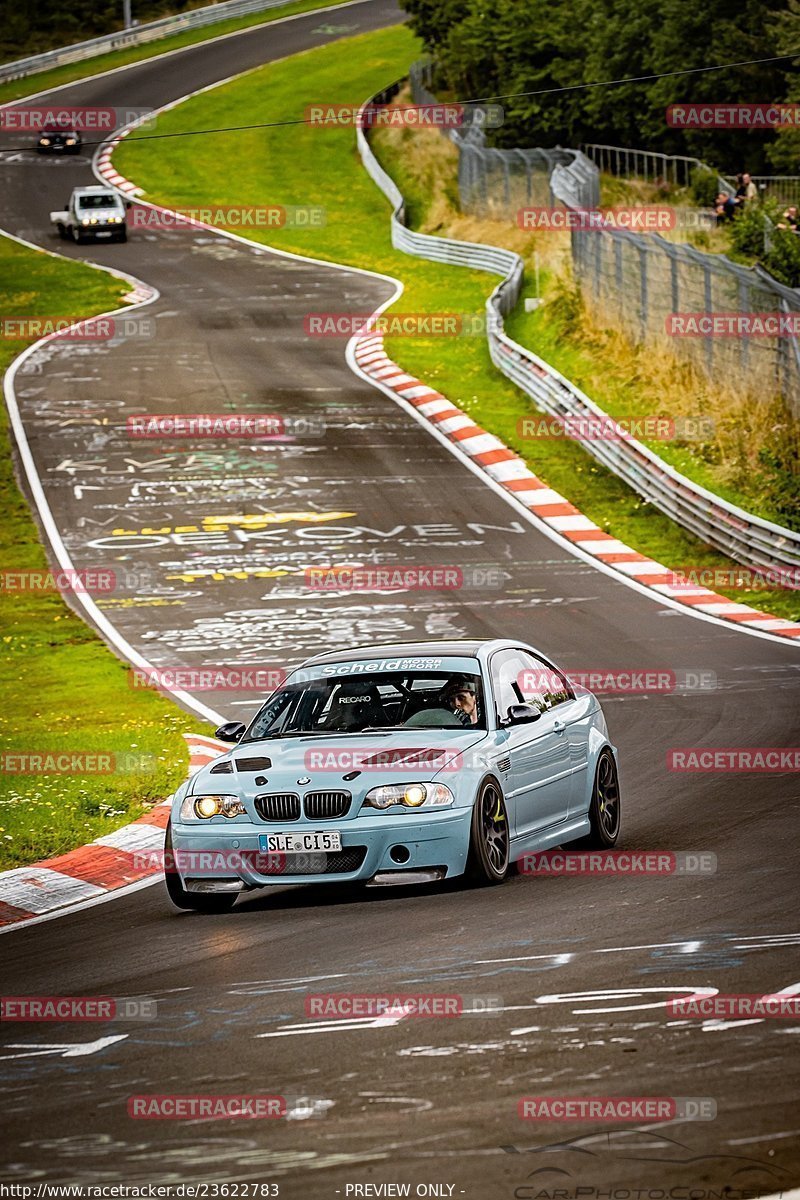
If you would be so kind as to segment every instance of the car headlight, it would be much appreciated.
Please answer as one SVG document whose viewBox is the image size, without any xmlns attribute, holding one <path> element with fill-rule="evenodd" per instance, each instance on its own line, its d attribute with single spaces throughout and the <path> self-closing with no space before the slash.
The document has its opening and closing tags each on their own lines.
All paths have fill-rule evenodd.
<svg viewBox="0 0 800 1200">
<path fill-rule="evenodd" d="M 438 783 L 407 783 L 409 784 L 382 785 L 370 790 L 364 800 L 364 806 L 383 809 L 398 804 L 410 809 L 424 807 L 428 809 L 436 807 L 447 807 L 454 803 L 453 793 L 446 785 Z"/>
<path fill-rule="evenodd" d="M 76 139 L 74 138 L 67 138 L 66 141 L 66 145 L 71 146 L 76 144 Z"/>
<path fill-rule="evenodd" d="M 90 224 L 90 220 L 88 218 L 84 218 L 80 221 L 83 226 L 87 226 Z"/>
<path fill-rule="evenodd" d="M 42 137 L 44 138 L 40 138 L 39 144 L 45 146 L 46 146 L 50 144 L 50 139 L 48 138 Z"/>
<path fill-rule="evenodd" d="M 180 820 L 205 820 L 220 816 L 231 818 L 240 815 L 246 815 L 246 810 L 239 797 L 228 795 L 186 796 L 181 805 Z"/>
</svg>

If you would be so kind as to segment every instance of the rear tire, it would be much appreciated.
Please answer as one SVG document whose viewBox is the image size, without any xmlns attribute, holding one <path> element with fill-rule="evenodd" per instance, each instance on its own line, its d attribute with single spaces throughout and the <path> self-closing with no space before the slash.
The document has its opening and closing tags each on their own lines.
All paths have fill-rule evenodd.
<svg viewBox="0 0 800 1200">
<path fill-rule="evenodd" d="M 466 870 L 467 875 L 476 885 L 493 886 L 503 882 L 509 873 L 510 859 L 510 835 L 507 811 L 501 787 L 495 779 L 488 779 L 483 784 L 473 807 L 470 837 L 470 845 Z"/>
<path fill-rule="evenodd" d="M 598 759 L 589 811 L 590 828 L 590 834 L 571 843 L 577 848 L 594 849 L 608 849 L 615 845 L 619 835 L 621 819 L 621 808 L 619 779 L 615 760 L 609 749 L 604 749 Z"/>
<path fill-rule="evenodd" d="M 172 903 L 178 908 L 205 913 L 221 913 L 229 911 L 235 903 L 238 893 L 196 893 L 187 891 L 183 886 L 176 870 L 171 869 L 173 853 L 171 830 L 171 823 L 167 824 L 164 853 L 165 863 L 165 880 L 167 892 Z"/>
</svg>

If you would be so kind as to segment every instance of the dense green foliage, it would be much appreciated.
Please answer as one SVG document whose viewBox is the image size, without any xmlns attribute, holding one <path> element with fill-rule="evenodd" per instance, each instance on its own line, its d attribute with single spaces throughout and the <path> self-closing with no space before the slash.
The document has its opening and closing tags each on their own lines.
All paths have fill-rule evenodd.
<svg viewBox="0 0 800 1200">
<path fill-rule="evenodd" d="M 123 29 L 123 0 L 72 0 L 68 5 L 54 0 L 37 0 L 36 4 L 21 5 L 18 0 L 0 0 L 0 61 L 8 61 Z M 207 0 L 132 0 L 133 19 L 144 22 L 197 7 Z"/>
<path fill-rule="evenodd" d="M 777 139 L 774 132 L 682 130 L 668 127 L 665 114 L 668 104 L 688 102 L 767 102 L 787 98 L 797 86 L 792 60 L 693 74 L 679 72 L 727 63 L 763 59 L 800 50 L 800 0 L 739 0 L 733 5 L 722 0 L 666 0 L 656 7 L 637 0 L 451 0 L 404 0 L 413 28 L 439 63 L 440 85 L 461 99 L 525 92 L 530 94 L 505 100 L 506 124 L 495 134 L 495 144 L 502 146 L 608 143 L 690 155 L 709 161 L 727 174 L 742 170 L 766 174 L 770 149 L 780 144 L 784 171 L 799 145 L 796 132 Z M 653 75 L 666 77 L 603 87 L 584 87 L 580 85 Z"/>
</svg>

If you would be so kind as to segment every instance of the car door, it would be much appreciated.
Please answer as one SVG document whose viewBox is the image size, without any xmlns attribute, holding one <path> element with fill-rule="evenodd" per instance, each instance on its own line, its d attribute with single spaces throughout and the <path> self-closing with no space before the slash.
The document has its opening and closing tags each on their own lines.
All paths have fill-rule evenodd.
<svg viewBox="0 0 800 1200">
<path fill-rule="evenodd" d="M 523 838 L 566 820 L 572 799 L 572 767 L 567 726 L 558 711 L 560 705 L 550 706 L 546 687 L 540 679 L 542 667 L 526 650 L 504 649 L 494 654 L 490 661 L 490 676 L 498 723 L 510 761 L 505 789 L 513 836 Z M 520 704 L 527 704 L 541 715 L 534 721 L 513 725 L 508 725 L 508 708 Z"/>
</svg>

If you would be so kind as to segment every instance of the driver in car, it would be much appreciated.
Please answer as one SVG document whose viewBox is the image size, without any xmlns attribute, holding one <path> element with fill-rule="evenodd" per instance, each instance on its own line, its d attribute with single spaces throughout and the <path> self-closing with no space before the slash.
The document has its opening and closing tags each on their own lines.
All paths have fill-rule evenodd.
<svg viewBox="0 0 800 1200">
<path fill-rule="evenodd" d="M 477 691 L 475 683 L 470 680 L 453 680 L 447 686 L 443 695 L 444 704 L 459 716 L 463 724 L 478 724 Z"/>
</svg>

